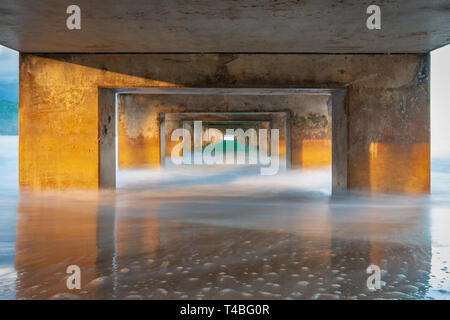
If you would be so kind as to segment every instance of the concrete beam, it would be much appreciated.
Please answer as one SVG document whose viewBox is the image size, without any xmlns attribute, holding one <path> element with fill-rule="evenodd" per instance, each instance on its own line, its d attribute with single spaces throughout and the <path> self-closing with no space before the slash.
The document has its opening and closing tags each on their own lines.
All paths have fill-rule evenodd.
<svg viewBox="0 0 450 320">
<path fill-rule="evenodd" d="M 450 43 L 450 6 L 448 0 L 375 1 L 381 10 L 381 30 L 369 30 L 366 25 L 368 7 L 374 1 L 348 0 L 344 1 L 324 0 L 307 1 L 303 0 L 239 0 L 192 1 L 188 0 L 164 1 L 135 0 L 131 1 L 99 0 L 78 0 L 74 3 L 57 0 L 16 0 L 0 2 L 0 44 L 24 52 L 129 53 L 169 52 L 173 53 L 216 52 L 237 53 L 241 52 L 290 53 L 424 53 Z M 77 4 L 81 9 L 81 30 L 69 30 L 66 26 L 68 4 Z"/>
</svg>

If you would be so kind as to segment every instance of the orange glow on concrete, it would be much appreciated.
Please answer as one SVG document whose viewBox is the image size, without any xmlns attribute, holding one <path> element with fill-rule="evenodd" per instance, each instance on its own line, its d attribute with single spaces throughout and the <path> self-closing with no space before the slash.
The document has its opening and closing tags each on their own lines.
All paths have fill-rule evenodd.
<svg viewBox="0 0 450 320">
<path fill-rule="evenodd" d="M 303 168 L 319 168 L 327 166 L 331 166 L 332 160 L 332 143 L 330 139 L 320 139 L 316 140 L 310 139 L 302 140 L 301 163 Z"/>
<path fill-rule="evenodd" d="M 385 143 L 374 143 L 370 143 L 370 189 L 372 192 L 427 193 L 430 191 L 430 145 L 427 143 L 421 143 L 410 145 L 404 145 Z"/>
<path fill-rule="evenodd" d="M 106 71 L 94 64 L 92 67 L 33 55 L 21 55 L 20 80 L 19 137 L 19 183 L 21 187 L 44 188 L 99 188 L 99 88 L 148 87 L 176 87 L 173 83 L 166 82 L 114 72 Z M 119 59 L 116 66 L 121 66 Z"/>
<path fill-rule="evenodd" d="M 118 151 L 118 164 L 120 169 L 143 168 L 159 168 L 161 163 L 160 158 L 160 137 L 146 137 L 141 134 L 134 138 L 128 137 L 124 132 L 127 130 L 123 128 L 125 124 L 123 122 L 119 122 Z M 159 128 L 157 128 L 158 132 Z"/>
<path fill-rule="evenodd" d="M 38 55 L 21 53 L 20 58 L 19 157 L 19 183 L 20 187 L 45 188 L 98 188 L 100 184 L 100 135 L 99 88 L 189 87 L 278 87 L 332 84 L 338 86 L 350 84 L 349 89 L 348 188 L 387 192 L 429 192 L 429 110 L 428 97 L 429 83 L 417 75 L 417 70 L 423 70 L 428 78 L 427 55 L 367 55 L 341 55 L 321 57 L 314 55 L 237 55 L 231 64 L 222 55 L 210 54 L 184 55 L 182 60 L 179 55 L 158 54 L 152 55 L 112 55 L 42 54 Z M 305 140 L 300 144 L 302 136 L 294 133 L 291 137 L 292 164 L 310 168 L 331 165 L 331 141 Z M 402 136 L 411 136 L 410 140 L 424 142 L 413 146 L 373 146 L 371 156 L 366 142 L 373 137 L 385 136 L 386 130 L 391 131 L 393 141 L 401 141 Z M 158 153 L 129 155 L 127 162 L 132 163 L 134 158 L 152 163 L 159 163 Z M 408 118 L 400 114 L 392 114 L 391 104 L 410 101 Z M 144 141 L 131 141 L 139 145 L 159 145 L 159 141 Z M 392 117 L 390 128 L 383 128 L 383 119 Z M 372 116 L 375 124 L 366 130 Z M 347 72 L 335 72 L 338 67 Z M 399 126 L 405 121 L 408 126 Z M 223 73 L 226 68 L 229 73 Z"/>
</svg>

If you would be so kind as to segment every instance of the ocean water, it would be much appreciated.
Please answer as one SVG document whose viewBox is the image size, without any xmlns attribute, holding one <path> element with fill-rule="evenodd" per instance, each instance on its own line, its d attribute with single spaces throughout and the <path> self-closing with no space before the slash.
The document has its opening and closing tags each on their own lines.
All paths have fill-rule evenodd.
<svg viewBox="0 0 450 320">
<path fill-rule="evenodd" d="M 274 176 L 260 176 L 259 171 L 246 168 L 174 168 L 158 171 L 119 171 L 117 191 L 20 192 L 17 183 L 17 137 L 0 137 L 0 299 L 321 299 L 450 299 L 450 234 L 450 158 L 432 159 L 432 194 L 424 196 L 331 197 L 330 171 L 287 171 Z M 81 273 L 81 289 L 67 289 L 67 266 L 78 265 Z M 368 268 L 371 264 L 380 268 L 380 289 L 368 288 Z"/>
</svg>

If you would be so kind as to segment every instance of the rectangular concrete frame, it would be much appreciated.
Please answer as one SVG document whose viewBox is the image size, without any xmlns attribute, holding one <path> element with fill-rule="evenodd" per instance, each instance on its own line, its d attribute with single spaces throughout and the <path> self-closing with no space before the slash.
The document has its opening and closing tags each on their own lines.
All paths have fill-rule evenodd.
<svg viewBox="0 0 450 320">
<path fill-rule="evenodd" d="M 100 137 L 100 187 L 105 188 L 114 188 L 116 179 L 116 155 L 115 122 L 110 120 L 116 118 L 115 98 L 116 94 L 165 94 L 172 95 L 176 94 L 185 95 L 265 95 L 330 95 L 332 99 L 332 187 L 333 193 L 341 191 L 347 190 L 347 113 L 346 101 L 347 89 L 292 88 L 118 88 L 114 89 L 110 88 L 99 88 Z M 290 134 L 286 133 L 287 147 L 286 154 L 288 166 L 290 162 Z M 241 118 L 251 118 L 253 113 L 245 115 L 245 110 L 242 110 Z M 163 150 L 163 138 L 161 134 L 161 150 Z M 261 112 L 260 115 L 265 115 L 270 118 L 267 112 Z M 218 116 L 211 115 L 210 118 L 217 118 Z M 199 113 L 195 112 L 190 115 L 199 115 Z M 184 113 L 182 114 L 188 115 L 191 113 Z M 289 130 L 289 123 L 286 129 Z"/>
<path fill-rule="evenodd" d="M 280 128 L 279 135 L 280 141 L 285 141 L 285 153 L 280 152 L 280 156 L 285 157 L 286 161 L 285 164 L 285 168 L 290 168 L 290 141 L 289 112 L 251 112 L 243 111 L 241 112 L 224 112 L 220 113 L 210 112 L 203 113 L 197 112 L 186 112 L 168 113 L 162 114 L 161 121 L 161 166 L 165 166 L 166 152 L 166 140 L 162 137 L 166 135 L 165 128 L 166 126 L 165 121 L 196 121 L 200 120 L 203 122 L 210 122 L 235 121 L 244 122 L 263 121 L 268 123 L 270 125 L 266 128 L 268 131 L 268 135 L 270 138 L 270 129 L 274 129 L 272 127 L 274 120 L 282 121 L 283 117 L 286 123 L 284 127 Z M 257 89 L 251 89 L 251 91 L 257 91 Z M 270 143 L 267 147 L 270 148 Z"/>
<path fill-rule="evenodd" d="M 429 54 L 228 54 L 221 53 L 201 54 L 42 54 L 20 53 L 19 127 L 19 183 L 21 187 L 42 188 L 93 188 L 115 184 L 100 177 L 100 172 L 111 165 L 100 160 L 108 149 L 108 140 L 101 142 L 102 131 L 100 125 L 104 125 L 108 118 L 101 115 L 99 105 L 104 104 L 102 91 L 118 88 L 345 88 L 348 96 L 335 99 L 346 100 L 347 134 L 346 147 L 340 143 L 333 146 L 346 149 L 348 165 L 334 171 L 338 181 L 345 176 L 347 189 L 383 193 L 428 193 L 430 189 L 430 82 L 429 73 L 430 59 Z M 337 186 L 344 189 L 345 182 Z"/>
</svg>

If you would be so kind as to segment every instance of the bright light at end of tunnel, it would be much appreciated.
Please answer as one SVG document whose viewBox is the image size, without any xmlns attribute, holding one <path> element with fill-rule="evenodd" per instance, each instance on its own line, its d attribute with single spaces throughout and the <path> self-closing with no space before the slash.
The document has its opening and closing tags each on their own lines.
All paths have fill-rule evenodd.
<svg viewBox="0 0 450 320">
<path fill-rule="evenodd" d="M 234 135 L 224 135 L 224 140 L 227 141 L 234 141 Z"/>
</svg>

